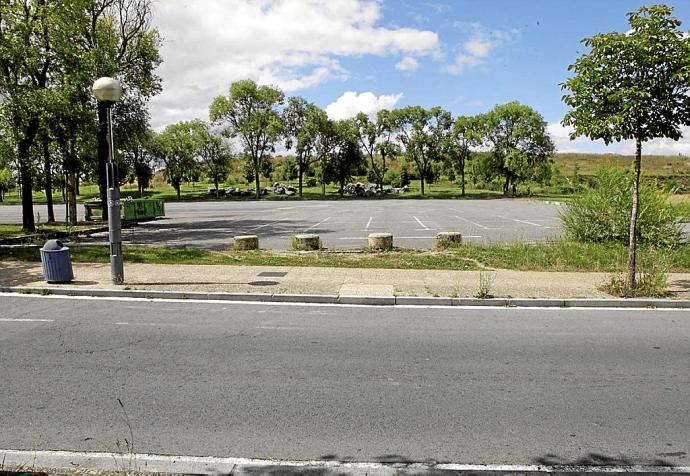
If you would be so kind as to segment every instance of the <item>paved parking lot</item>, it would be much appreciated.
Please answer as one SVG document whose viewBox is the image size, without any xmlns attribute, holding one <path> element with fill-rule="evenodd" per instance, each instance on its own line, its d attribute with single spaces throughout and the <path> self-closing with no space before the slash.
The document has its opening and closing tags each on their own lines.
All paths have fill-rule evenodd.
<svg viewBox="0 0 690 476">
<path fill-rule="evenodd" d="M 383 200 L 223 202 L 166 203 L 166 219 L 145 223 L 124 231 L 124 239 L 126 243 L 181 245 L 214 249 L 225 249 L 236 235 L 253 234 L 260 235 L 261 247 L 272 249 L 289 249 L 293 235 L 297 233 L 315 233 L 320 235 L 324 246 L 331 248 L 357 248 L 365 245 L 367 234 L 377 232 L 393 232 L 396 246 L 410 248 L 428 248 L 434 246 L 437 231 L 460 231 L 467 242 L 534 242 L 555 238 L 560 234 L 559 205 L 540 202 L 495 199 L 491 200 Z M 10 207 L 0 207 L 0 221 L 7 222 L 11 219 Z M 93 240 L 106 242 L 108 234 L 94 235 Z M 20 218 L 18 206 L 13 216 L 15 222 Z M 36 208 L 44 216 L 41 207 Z"/>
</svg>

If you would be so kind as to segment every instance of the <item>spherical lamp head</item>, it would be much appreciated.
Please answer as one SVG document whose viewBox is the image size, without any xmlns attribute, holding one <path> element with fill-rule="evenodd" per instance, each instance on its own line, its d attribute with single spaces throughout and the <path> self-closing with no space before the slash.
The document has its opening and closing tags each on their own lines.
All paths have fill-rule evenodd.
<svg viewBox="0 0 690 476">
<path fill-rule="evenodd" d="M 115 79 L 107 77 L 102 77 L 94 82 L 92 89 L 97 101 L 112 104 L 118 102 L 122 95 L 122 88 L 120 83 Z"/>
</svg>

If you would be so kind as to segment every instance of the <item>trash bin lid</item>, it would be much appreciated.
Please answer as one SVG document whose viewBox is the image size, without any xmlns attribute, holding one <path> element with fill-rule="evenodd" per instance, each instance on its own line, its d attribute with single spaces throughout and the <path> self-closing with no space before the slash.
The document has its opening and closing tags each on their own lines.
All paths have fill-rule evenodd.
<svg viewBox="0 0 690 476">
<path fill-rule="evenodd" d="M 63 243 L 59 240 L 56 239 L 52 240 L 48 240 L 44 245 L 42 249 L 44 251 L 58 251 L 64 249 L 65 247 Z"/>
</svg>

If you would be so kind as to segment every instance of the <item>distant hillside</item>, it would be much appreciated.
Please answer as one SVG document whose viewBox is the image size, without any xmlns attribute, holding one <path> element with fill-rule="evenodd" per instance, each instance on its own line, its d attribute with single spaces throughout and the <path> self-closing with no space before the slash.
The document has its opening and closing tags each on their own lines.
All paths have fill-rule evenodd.
<svg viewBox="0 0 690 476">
<path fill-rule="evenodd" d="M 557 153 L 553 159 L 556 165 L 564 176 L 572 175 L 577 165 L 580 175 L 594 175 L 601 168 L 607 166 L 628 169 L 632 167 L 634 156 L 627 156 L 615 154 Z M 642 164 L 643 174 L 649 176 L 690 176 L 690 156 L 647 156 L 643 155 Z"/>
</svg>

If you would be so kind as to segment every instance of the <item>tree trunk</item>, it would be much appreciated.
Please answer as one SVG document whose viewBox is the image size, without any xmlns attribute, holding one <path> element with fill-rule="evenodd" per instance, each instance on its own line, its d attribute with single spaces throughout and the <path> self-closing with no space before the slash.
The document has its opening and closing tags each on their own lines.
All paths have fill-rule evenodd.
<svg viewBox="0 0 690 476">
<path fill-rule="evenodd" d="M 19 142 L 18 147 L 18 156 L 20 167 L 20 171 L 22 198 L 22 229 L 26 232 L 32 233 L 35 232 L 35 222 L 33 210 L 33 180 L 30 162 L 30 148 L 34 140 L 38 127 L 38 122 L 32 120 L 26 132 L 26 137 Z"/>
<path fill-rule="evenodd" d="M 258 162 L 255 162 L 255 168 L 254 172 L 255 176 L 256 196 L 257 199 L 260 199 L 261 193 L 260 188 L 260 176 Z"/>
<path fill-rule="evenodd" d="M 98 131 L 97 165 L 98 175 L 99 192 L 102 205 L 102 219 L 106 222 L 108 218 L 107 195 L 107 165 L 109 153 L 107 115 L 107 107 L 103 102 L 98 102 L 98 122 L 99 126 Z"/>
<path fill-rule="evenodd" d="M 421 195 L 424 196 L 425 194 L 425 188 L 424 175 L 422 174 L 420 178 Z"/>
<path fill-rule="evenodd" d="M 302 159 L 298 159 L 298 186 L 299 194 L 300 198 L 303 198 L 303 172 L 304 174 L 303 167 L 303 161 Z"/>
<path fill-rule="evenodd" d="M 632 202 L 629 237 L 628 264 L 626 288 L 626 294 L 628 298 L 634 295 L 636 283 L 636 262 L 637 240 L 637 225 L 639 205 L 639 193 L 641 170 L 642 142 L 638 137 L 636 140 L 636 149 L 634 178 L 632 194 Z"/>
<path fill-rule="evenodd" d="M 463 158 L 460 163 L 461 184 L 461 196 L 464 197 L 466 193 L 465 180 L 465 162 Z"/>
<path fill-rule="evenodd" d="M 75 226 L 78 224 L 77 215 L 77 202 L 76 200 L 77 196 L 76 191 L 76 172 L 73 170 L 69 170 L 67 174 L 68 176 L 68 183 L 67 187 L 68 193 L 68 218 L 67 223 L 71 226 Z"/>
<path fill-rule="evenodd" d="M 44 166 L 45 189 L 47 210 L 48 214 L 48 223 L 54 223 L 55 219 L 53 197 L 52 177 L 51 160 L 48 140 L 44 137 L 43 144 Z"/>
<path fill-rule="evenodd" d="M 510 194 L 510 174 L 506 173 L 504 186 L 503 187 L 503 194 L 504 198 L 509 198 Z"/>
<path fill-rule="evenodd" d="M 180 181 L 176 181 L 173 185 L 175 189 L 176 193 L 177 201 L 180 201 L 181 199 L 181 185 Z"/>
<path fill-rule="evenodd" d="M 137 181 L 139 194 L 140 198 L 143 198 L 144 196 L 144 190 L 142 182 L 139 178 Z"/>
</svg>

